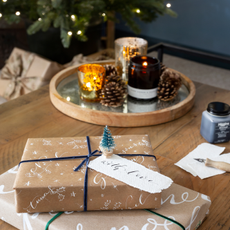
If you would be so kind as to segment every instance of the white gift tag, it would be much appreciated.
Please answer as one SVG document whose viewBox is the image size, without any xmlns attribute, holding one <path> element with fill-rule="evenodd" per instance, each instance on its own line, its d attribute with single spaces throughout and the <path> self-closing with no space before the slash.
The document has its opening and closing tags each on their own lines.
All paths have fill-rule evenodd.
<svg viewBox="0 0 230 230">
<path fill-rule="evenodd" d="M 106 175 L 116 179 L 129 185 L 135 188 L 151 193 L 160 193 L 163 189 L 167 189 L 173 182 L 170 178 L 163 175 L 157 172 L 151 170 L 138 163 L 128 160 L 117 155 L 113 155 L 112 157 L 106 158 L 103 156 L 98 157 L 94 160 L 90 161 L 88 167 Z"/>
</svg>

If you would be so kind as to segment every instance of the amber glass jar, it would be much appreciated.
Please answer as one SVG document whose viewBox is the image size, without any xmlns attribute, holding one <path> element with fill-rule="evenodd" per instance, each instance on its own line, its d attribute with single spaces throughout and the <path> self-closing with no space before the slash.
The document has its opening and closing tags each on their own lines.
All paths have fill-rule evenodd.
<svg viewBox="0 0 230 230">
<path fill-rule="evenodd" d="M 137 99 L 151 99 L 156 97 L 157 95 L 157 88 L 160 76 L 160 63 L 158 59 L 154 57 L 144 56 L 137 56 L 132 58 L 131 58 L 129 67 L 128 82 L 128 92 L 129 96 L 130 96 Z"/>
</svg>

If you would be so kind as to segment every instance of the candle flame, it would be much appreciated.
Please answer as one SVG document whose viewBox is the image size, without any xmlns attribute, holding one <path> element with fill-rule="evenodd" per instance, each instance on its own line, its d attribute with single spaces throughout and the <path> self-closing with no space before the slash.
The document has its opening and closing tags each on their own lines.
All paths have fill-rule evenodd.
<svg viewBox="0 0 230 230">
<path fill-rule="evenodd" d="M 141 64 L 146 67 L 148 64 L 146 61 Z"/>
<path fill-rule="evenodd" d="M 87 82 L 86 85 L 88 88 L 91 88 L 91 83 L 89 82 Z"/>
</svg>

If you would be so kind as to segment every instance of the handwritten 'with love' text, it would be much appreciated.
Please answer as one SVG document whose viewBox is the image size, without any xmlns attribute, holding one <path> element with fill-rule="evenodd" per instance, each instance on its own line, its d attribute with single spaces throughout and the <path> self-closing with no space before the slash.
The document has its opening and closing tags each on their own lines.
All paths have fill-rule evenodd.
<svg viewBox="0 0 230 230">
<path fill-rule="evenodd" d="M 117 155 L 114 155 L 110 158 L 106 158 L 102 156 L 97 158 L 89 163 L 89 168 L 93 169 L 99 172 L 118 180 L 127 184 L 131 186 L 150 193 L 160 193 L 163 189 L 167 189 L 173 182 L 170 178 L 163 175 L 147 168 L 142 165 L 132 161 L 128 160 Z"/>
</svg>

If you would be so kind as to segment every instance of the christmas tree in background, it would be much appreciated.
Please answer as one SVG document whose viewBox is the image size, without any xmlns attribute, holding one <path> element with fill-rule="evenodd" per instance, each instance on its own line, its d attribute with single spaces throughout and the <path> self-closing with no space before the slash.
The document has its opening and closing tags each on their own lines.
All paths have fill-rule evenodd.
<svg viewBox="0 0 230 230">
<path fill-rule="evenodd" d="M 105 154 L 106 158 L 107 156 L 111 156 L 113 152 L 113 150 L 115 147 L 116 146 L 114 140 L 110 131 L 107 126 L 106 124 L 106 128 L 105 126 L 104 130 L 101 142 L 100 141 L 100 146 L 99 146 L 104 156 Z"/>
<path fill-rule="evenodd" d="M 64 47 L 69 47 L 72 35 L 73 36 L 82 41 L 88 40 L 85 34 L 87 27 L 99 20 L 104 21 L 110 20 L 113 21 L 118 22 L 115 16 L 116 13 L 119 13 L 128 26 L 136 33 L 140 33 L 140 29 L 134 18 L 138 18 L 142 21 L 146 22 L 150 22 L 156 19 L 160 15 L 168 14 L 171 16 L 176 16 L 176 13 L 166 6 L 164 0 L 101 0 L 26 0 L 4 0 L 0 2 L 0 17 L 7 21 L 9 23 L 18 23 L 21 19 L 29 21 L 32 23 L 27 30 L 28 34 L 35 34 L 38 30 L 46 31 L 51 27 L 60 28 L 60 36 Z"/>
</svg>

